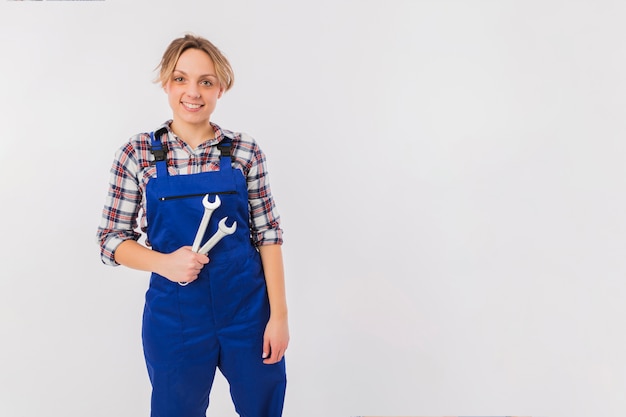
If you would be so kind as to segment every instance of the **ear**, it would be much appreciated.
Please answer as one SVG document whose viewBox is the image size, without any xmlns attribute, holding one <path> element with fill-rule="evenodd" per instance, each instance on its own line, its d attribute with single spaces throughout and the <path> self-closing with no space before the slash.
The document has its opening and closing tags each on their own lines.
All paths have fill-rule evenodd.
<svg viewBox="0 0 626 417">
<path fill-rule="evenodd" d="M 224 87 L 220 87 L 220 89 L 218 95 L 218 99 L 220 99 L 224 93 L 225 91 Z"/>
</svg>

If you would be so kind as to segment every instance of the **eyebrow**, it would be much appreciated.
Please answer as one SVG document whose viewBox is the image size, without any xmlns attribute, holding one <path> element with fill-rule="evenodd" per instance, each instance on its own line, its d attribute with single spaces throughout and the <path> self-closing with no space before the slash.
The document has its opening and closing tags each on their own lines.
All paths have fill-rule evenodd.
<svg viewBox="0 0 626 417">
<path fill-rule="evenodd" d="M 208 77 L 212 77 L 217 78 L 217 76 L 213 74 L 204 74 L 199 76 L 201 77 L 199 78 Z M 184 75 L 188 75 L 187 73 L 183 71 L 178 69 L 174 69 L 173 73 L 177 72 L 182 74 Z"/>
</svg>

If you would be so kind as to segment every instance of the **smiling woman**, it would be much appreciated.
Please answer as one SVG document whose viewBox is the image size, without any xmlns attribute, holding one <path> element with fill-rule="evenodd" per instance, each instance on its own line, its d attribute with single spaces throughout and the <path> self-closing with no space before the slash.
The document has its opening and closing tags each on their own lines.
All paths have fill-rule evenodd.
<svg viewBox="0 0 626 417">
<path fill-rule="evenodd" d="M 172 119 L 153 132 L 135 135 L 119 149 L 113 164 L 108 194 L 98 234 L 103 262 L 151 272 L 150 286 L 146 294 L 142 333 L 145 358 L 152 386 L 152 417 L 172 417 L 205 415 L 215 372 L 218 367 L 229 382 L 233 401 L 238 414 L 249 416 L 281 416 L 286 385 L 284 353 L 289 339 L 281 246 L 282 228 L 269 185 L 264 153 L 249 135 L 224 130 L 210 121 L 217 102 L 232 85 L 234 77 L 228 59 L 206 39 L 187 35 L 172 42 L 161 59 L 159 79 L 172 110 Z M 137 243 L 142 231 L 146 233 L 150 248 Z M 210 261 L 203 249 L 212 246 Z"/>
<path fill-rule="evenodd" d="M 170 127 L 179 137 L 184 137 L 186 142 L 194 148 L 207 139 L 214 139 L 214 132 L 210 125 L 206 122 L 215 109 L 218 99 L 222 96 L 224 89 L 217 76 L 213 62 L 207 54 L 197 49 L 188 49 L 180 55 L 175 68 L 170 77 L 165 83 L 163 87 L 168 96 L 169 104 L 173 112 L 173 121 Z"/>
<path fill-rule="evenodd" d="M 170 46 L 166 51 L 159 65 L 159 77 L 155 81 L 160 83 L 167 94 L 170 106 L 173 112 L 173 122 L 170 126 L 175 133 L 181 129 L 186 129 L 186 124 L 196 132 L 178 132 L 194 147 L 213 134 L 213 130 L 207 122 L 215 108 L 218 99 L 233 86 L 234 74 L 229 62 L 219 50 L 212 43 L 205 39 L 188 35 L 172 42 Z"/>
</svg>

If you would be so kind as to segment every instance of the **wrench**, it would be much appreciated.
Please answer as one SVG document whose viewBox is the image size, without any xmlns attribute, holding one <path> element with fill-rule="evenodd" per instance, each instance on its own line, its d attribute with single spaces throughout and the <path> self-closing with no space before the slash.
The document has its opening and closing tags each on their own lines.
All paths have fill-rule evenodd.
<svg viewBox="0 0 626 417">
<path fill-rule="evenodd" d="M 224 237 L 232 234 L 236 231 L 237 223 L 236 221 L 229 227 L 226 226 L 227 217 L 223 217 L 218 224 L 218 229 L 212 237 L 202 246 L 198 252 L 205 255 Z"/>
<path fill-rule="evenodd" d="M 212 203 L 210 203 L 208 198 L 210 194 L 206 194 L 202 201 L 205 210 L 194 240 L 192 247 L 192 252 L 198 252 L 202 239 L 203 238 L 211 216 L 213 211 L 221 205 L 221 201 L 218 195 L 215 196 L 215 201 Z"/>
</svg>

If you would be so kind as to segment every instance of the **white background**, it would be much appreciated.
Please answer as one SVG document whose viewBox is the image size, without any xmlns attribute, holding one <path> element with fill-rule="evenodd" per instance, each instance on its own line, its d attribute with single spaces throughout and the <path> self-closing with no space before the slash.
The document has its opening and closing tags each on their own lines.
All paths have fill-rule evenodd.
<svg viewBox="0 0 626 417">
<path fill-rule="evenodd" d="M 226 128 L 255 135 L 268 157 L 273 191 L 283 219 L 292 342 L 287 356 L 289 384 L 284 416 L 441 415 L 625 416 L 626 412 L 625 259 L 626 153 L 626 3 L 622 1 L 286 1 L 108 1 L 98 2 L 0 2 L 0 189 L 2 194 L 0 236 L 0 415 L 8 417 L 148 416 L 149 387 L 140 344 L 141 311 L 148 278 L 144 273 L 101 265 L 95 239 L 114 151 L 133 134 L 153 129 L 171 116 L 164 93 L 151 81 L 163 50 L 172 39 L 190 30 L 214 41 L 230 58 L 236 73 L 235 88 L 222 99 L 213 120 Z M 222 377 L 217 379 L 208 416 L 235 415 Z"/>
</svg>

